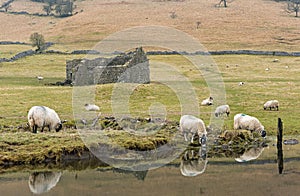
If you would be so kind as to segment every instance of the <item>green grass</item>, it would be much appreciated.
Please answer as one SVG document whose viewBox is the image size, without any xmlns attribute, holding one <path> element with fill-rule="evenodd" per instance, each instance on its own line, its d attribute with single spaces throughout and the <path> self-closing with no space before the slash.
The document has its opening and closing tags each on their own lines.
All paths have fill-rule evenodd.
<svg viewBox="0 0 300 196">
<path fill-rule="evenodd" d="M 50 86 L 46 84 L 65 80 L 65 62 L 70 59 L 83 57 L 83 55 L 55 55 L 43 54 L 24 58 L 14 62 L 0 64 L 0 109 L 0 129 L 1 161 L 10 160 L 21 164 L 25 163 L 42 162 L 46 158 L 51 155 L 53 159 L 58 159 L 64 150 L 69 151 L 73 148 L 82 150 L 84 145 L 75 130 L 69 127 L 74 127 L 73 107 L 72 103 L 73 99 L 74 87 Z M 255 56 L 241 55 L 221 55 L 212 57 L 217 64 L 226 89 L 226 102 L 231 106 L 231 113 L 229 117 L 224 118 L 224 123 L 220 128 L 224 130 L 233 130 L 233 116 L 238 113 L 246 113 L 257 117 L 265 127 L 268 135 L 276 135 L 277 129 L 277 117 L 282 118 L 284 125 L 284 135 L 299 135 L 300 119 L 299 105 L 300 89 L 299 67 L 300 57 L 292 57 Z M 162 80 L 168 76 L 164 74 L 181 73 L 173 76 L 181 82 L 183 77 L 190 83 L 195 93 L 200 110 L 200 116 L 208 126 L 215 118 L 211 116 L 215 106 L 200 106 L 200 102 L 215 92 L 209 92 L 208 84 L 204 79 L 202 73 L 184 57 L 177 55 L 164 56 L 160 55 L 149 56 L 152 73 L 151 77 L 157 79 L 149 84 L 137 85 L 132 89 L 128 97 L 118 91 L 119 85 L 114 84 L 96 85 L 95 90 L 95 103 L 99 105 L 101 109 L 102 117 L 116 115 L 119 111 L 113 111 L 112 107 L 113 101 L 127 99 L 130 115 L 136 118 L 146 118 L 153 114 L 158 115 L 165 112 L 167 120 L 173 122 L 178 122 L 182 111 L 179 95 L 175 93 L 171 87 L 177 84 L 172 78 Z M 55 109 L 61 118 L 68 120 L 62 132 L 58 133 L 48 132 L 36 134 L 30 134 L 27 124 L 27 111 L 34 105 L 45 105 Z M 112 130 L 108 130 L 104 133 L 111 140 L 111 145 L 120 146 L 130 149 L 150 150 L 169 141 L 169 132 L 162 130 L 144 137 L 126 132 Z M 280 111 L 263 111 L 263 103 L 270 99 L 278 99 L 280 103 Z M 39 81 L 35 78 L 38 74 L 44 76 L 44 81 Z M 167 69 L 157 70 L 157 65 L 170 67 Z M 237 86 L 240 81 L 246 82 L 244 86 Z M 274 58 L 278 58 L 280 62 L 273 62 Z M 27 149 L 31 149 L 29 155 Z M 269 67 L 269 71 L 264 70 Z"/>
<path fill-rule="evenodd" d="M 262 122 L 269 134 L 274 135 L 277 129 L 277 118 L 279 117 L 283 119 L 286 134 L 297 134 L 300 126 L 299 116 L 299 112 L 296 106 L 299 105 L 300 88 L 299 86 L 300 80 L 299 76 L 300 70 L 299 64 L 300 58 L 296 57 L 252 56 L 246 55 L 219 55 L 221 56 L 211 56 L 218 66 L 223 78 L 226 90 L 226 102 L 231 106 L 231 113 L 230 117 L 225 119 L 224 126 L 227 129 L 233 129 L 233 116 L 237 113 L 246 113 L 257 117 Z M 62 119 L 73 120 L 72 102 L 73 88 L 69 87 L 47 86 L 46 83 L 52 83 L 65 80 L 65 61 L 74 58 L 79 58 L 84 55 L 50 55 L 37 55 L 29 57 L 10 63 L 2 63 L 0 66 L 0 79 L 1 77 L 0 90 L 1 107 L 0 116 L 0 125 L 12 126 L 16 127 L 26 123 L 26 118 L 27 112 L 32 105 L 46 105 L 53 108 L 58 112 Z M 151 107 L 160 107 L 161 111 L 166 111 L 167 120 L 178 121 L 181 114 L 181 104 L 176 94 L 169 86 L 159 82 L 153 82 L 149 84 L 139 85 L 131 92 L 128 103 L 132 117 L 149 117 Z M 159 62 L 175 68 L 177 72 L 186 77 L 193 87 L 199 102 L 200 112 L 200 116 L 208 126 L 210 122 L 211 114 L 213 107 L 200 106 L 200 102 L 210 95 L 206 82 L 202 76 L 202 73 L 185 58 L 181 56 L 175 55 L 169 56 L 149 56 L 150 64 Z M 96 85 L 96 91 L 95 102 L 100 105 L 102 114 L 109 116 L 114 115 L 112 108 L 112 95 L 118 95 L 118 92 L 114 91 L 118 87 L 114 84 Z M 263 103 L 270 99 L 278 99 L 280 103 L 280 107 L 279 111 L 263 111 Z M 42 81 L 37 81 L 36 76 L 41 74 L 45 79 Z M 240 81 L 246 82 L 244 86 L 237 86 Z M 280 62 L 273 62 L 274 58 L 278 58 Z M 269 67 L 269 71 L 264 70 Z M 288 70 L 285 66 L 289 66 Z"/>
<path fill-rule="evenodd" d="M 44 163 L 46 159 L 54 161 L 59 161 L 62 157 L 63 154 L 79 154 L 86 150 L 85 146 L 78 135 L 73 132 L 65 132 L 46 134 L 32 134 L 28 132 L 19 132 L 15 133 L 2 133 L 0 136 L 0 165 L 7 164 L 14 164 L 18 165 L 29 164 L 35 164 Z"/>
<path fill-rule="evenodd" d="M 19 45 L 15 44 L 17 45 L 0 45 L 0 58 L 10 58 L 12 57 L 18 53 L 28 50 L 32 49 L 34 48 L 29 45 Z"/>
</svg>

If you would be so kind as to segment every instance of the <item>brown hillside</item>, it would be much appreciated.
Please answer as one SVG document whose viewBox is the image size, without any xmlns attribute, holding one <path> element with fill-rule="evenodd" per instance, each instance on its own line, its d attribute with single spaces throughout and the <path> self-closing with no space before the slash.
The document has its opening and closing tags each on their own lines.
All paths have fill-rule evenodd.
<svg viewBox="0 0 300 196">
<path fill-rule="evenodd" d="M 61 49 L 87 49 L 92 47 L 103 38 L 115 32 L 131 27 L 145 25 L 159 25 L 172 27 L 178 29 L 187 33 L 199 40 L 204 46 L 210 50 L 238 49 L 277 50 L 300 51 L 300 17 L 297 18 L 292 14 L 285 12 L 285 2 L 278 3 L 272 0 L 253 0 L 249 1 L 243 0 L 239 1 L 235 0 L 228 3 L 228 8 L 218 8 L 214 6 L 219 0 L 184 0 L 180 1 L 138 0 L 86 0 L 82 1 L 76 1 L 78 14 L 67 18 L 40 17 L 36 16 L 17 15 L 0 13 L 1 31 L 0 40 L 19 41 L 27 41 L 32 32 L 39 32 L 43 34 L 47 41 L 51 41 L 62 43 Z M 13 10 L 25 10 L 30 13 L 37 13 L 37 8 L 32 6 L 32 3 L 27 0 L 16 0 L 12 5 Z M 201 23 L 197 30 L 197 22 Z M 176 17 L 171 17 L 172 11 Z"/>
</svg>

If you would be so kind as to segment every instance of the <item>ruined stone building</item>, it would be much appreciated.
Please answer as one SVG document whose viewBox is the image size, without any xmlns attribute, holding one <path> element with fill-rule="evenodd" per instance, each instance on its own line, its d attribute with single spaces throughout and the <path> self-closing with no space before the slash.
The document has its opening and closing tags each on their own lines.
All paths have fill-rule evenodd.
<svg viewBox="0 0 300 196">
<path fill-rule="evenodd" d="M 141 48 L 137 48 L 135 51 L 124 54 L 119 55 L 111 58 L 98 58 L 90 60 L 88 59 L 76 59 L 66 62 L 66 80 L 70 81 L 74 85 L 91 85 L 95 84 L 118 83 L 150 83 L 150 78 L 149 61 L 145 53 Z"/>
</svg>

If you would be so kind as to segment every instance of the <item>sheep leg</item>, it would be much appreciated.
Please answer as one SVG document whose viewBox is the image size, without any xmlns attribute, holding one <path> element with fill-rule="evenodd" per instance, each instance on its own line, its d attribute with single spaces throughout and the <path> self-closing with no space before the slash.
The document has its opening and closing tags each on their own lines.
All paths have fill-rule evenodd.
<svg viewBox="0 0 300 196">
<path fill-rule="evenodd" d="M 35 125 L 32 127 L 33 133 L 37 133 L 37 125 Z"/>
<path fill-rule="evenodd" d="M 187 132 L 184 132 L 184 135 L 185 141 L 188 141 L 187 136 Z"/>
<path fill-rule="evenodd" d="M 194 139 L 195 133 L 192 134 L 191 143 L 193 143 Z"/>
<path fill-rule="evenodd" d="M 42 133 L 44 129 L 44 126 L 42 126 L 41 131 Z"/>
<path fill-rule="evenodd" d="M 194 157 L 194 150 L 191 150 L 191 156 L 193 160 Z"/>
<path fill-rule="evenodd" d="M 188 151 L 185 151 L 184 155 L 184 159 L 187 160 L 189 159 Z"/>
<path fill-rule="evenodd" d="M 206 143 L 206 141 L 207 139 L 205 134 L 203 134 L 202 137 L 199 138 L 199 142 L 201 145 L 205 145 Z"/>
<path fill-rule="evenodd" d="M 206 146 L 201 146 L 201 148 L 199 150 L 199 156 L 204 160 L 206 160 L 207 155 L 207 151 Z"/>
</svg>

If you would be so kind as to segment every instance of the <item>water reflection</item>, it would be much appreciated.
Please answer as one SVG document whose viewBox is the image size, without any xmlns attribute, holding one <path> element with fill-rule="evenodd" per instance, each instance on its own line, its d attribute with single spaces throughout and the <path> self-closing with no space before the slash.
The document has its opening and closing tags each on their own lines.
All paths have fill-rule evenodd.
<svg viewBox="0 0 300 196">
<path fill-rule="evenodd" d="M 48 171 L 44 172 L 34 172 L 30 174 L 28 183 L 29 185 L 30 190 L 32 193 L 39 194 L 47 192 L 51 189 L 56 186 L 56 185 L 59 181 L 62 173 L 60 172 L 55 172 Z"/>
<path fill-rule="evenodd" d="M 97 171 L 106 172 L 110 172 L 112 171 L 114 173 L 130 175 L 134 176 L 135 178 L 139 180 L 144 181 L 146 177 L 149 170 L 141 171 L 137 171 L 125 170 L 117 168 L 105 169 L 107 168 L 97 168 Z"/>
<path fill-rule="evenodd" d="M 246 150 L 240 157 L 236 158 L 235 157 L 235 161 L 240 162 L 245 162 L 256 159 L 260 156 L 263 151 L 265 147 L 265 145 L 260 145 L 262 146 L 254 146 Z"/>
<path fill-rule="evenodd" d="M 185 176 L 196 176 L 205 172 L 207 165 L 208 159 L 207 161 L 206 152 L 206 147 L 204 146 L 200 148 L 200 150 L 193 149 L 189 149 L 184 152 L 182 158 L 181 157 L 180 170 L 182 175 Z"/>
<path fill-rule="evenodd" d="M 44 165 L 43 167 L 35 166 L 17 169 L 13 167 L 0 170 L 0 195 L 16 195 L 29 196 L 34 194 L 51 195 L 137 195 L 145 194 L 154 195 L 238 195 L 241 193 L 248 195 L 295 195 L 299 190 L 300 183 L 299 179 L 300 173 L 300 145 L 283 146 L 285 168 L 282 176 L 278 175 L 277 171 L 276 152 L 277 154 L 276 139 L 274 138 L 268 148 L 261 148 L 265 146 L 257 144 L 248 149 L 246 146 L 239 150 L 239 154 L 230 154 L 223 151 L 218 155 L 214 154 L 213 148 L 208 145 L 207 150 L 203 148 L 189 146 L 189 150 L 185 151 L 181 156 L 172 163 L 160 168 L 147 171 L 133 171 L 117 169 L 102 163 L 96 160 L 87 162 L 79 161 L 66 162 L 59 165 Z M 260 153 L 258 161 L 250 161 L 242 163 L 237 162 L 235 158 L 241 158 L 251 151 Z M 233 150 L 232 146 L 227 146 L 226 150 L 229 151 Z M 251 188 L 251 193 L 244 191 Z M 43 170 L 48 172 L 34 172 Z"/>
</svg>

